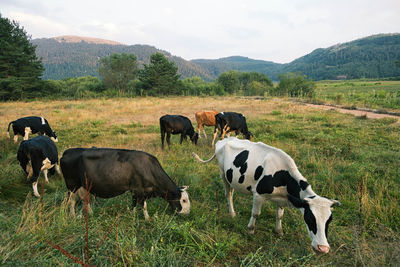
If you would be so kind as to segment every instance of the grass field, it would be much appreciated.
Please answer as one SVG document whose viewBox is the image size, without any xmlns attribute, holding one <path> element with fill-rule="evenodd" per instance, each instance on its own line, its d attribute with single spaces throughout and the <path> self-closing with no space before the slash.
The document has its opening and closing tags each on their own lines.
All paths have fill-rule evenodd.
<svg viewBox="0 0 400 267">
<path fill-rule="evenodd" d="M 0 123 L 2 131 L 0 142 L 0 265 L 5 266 L 68 266 L 79 265 L 49 244 L 57 244 L 71 255 L 95 266 L 397 266 L 400 262 L 400 129 L 393 119 L 369 120 L 329 111 L 322 111 L 279 99 L 253 100 L 234 98 L 217 98 L 178 97 L 172 98 L 100 99 L 95 100 L 18 102 L 0 103 Z M 247 235 L 247 225 L 251 214 L 252 196 L 235 193 L 234 200 L 237 215 L 233 220 L 229 215 L 216 161 L 206 165 L 195 162 L 191 154 L 193 150 L 203 158 L 209 158 L 213 153 L 211 146 L 211 128 L 207 128 L 208 140 L 201 139 L 196 147 L 187 141 L 179 146 L 179 136 L 173 136 L 171 149 L 161 150 L 158 118 L 164 114 L 184 114 L 194 122 L 194 112 L 204 109 L 241 112 L 246 115 L 250 131 L 254 134 L 254 139 L 282 149 L 292 156 L 303 175 L 319 195 L 339 199 L 343 205 L 334 209 L 328 240 L 332 250 L 326 255 L 314 254 L 300 210 L 286 209 L 282 225 L 284 233 L 282 237 L 274 233 L 275 221 L 275 206 L 267 202 L 257 222 L 254 235 Z M 88 215 L 88 247 L 86 243 L 85 217 L 80 204 L 77 218 L 71 217 L 66 206 L 67 191 L 62 177 L 57 175 L 50 177 L 50 183 L 44 186 L 44 198 L 35 198 L 16 159 L 17 144 L 6 138 L 5 131 L 10 120 L 29 115 L 45 116 L 59 136 L 58 148 L 60 157 L 65 149 L 72 147 L 110 147 L 143 150 L 156 156 L 170 177 L 179 185 L 188 185 L 192 207 L 190 215 L 180 216 L 172 213 L 163 199 L 152 199 L 147 202 L 151 221 L 145 221 L 141 210 L 129 211 L 131 200 L 129 193 L 110 199 L 95 199 L 93 213 Z M 38 182 L 41 189 L 44 179 L 42 175 Z"/>
<path fill-rule="evenodd" d="M 352 80 L 348 81 L 323 81 L 317 82 L 316 99 L 332 104 L 370 108 L 377 109 L 388 109 L 386 110 L 400 109 L 400 81 L 373 81 Z"/>
</svg>

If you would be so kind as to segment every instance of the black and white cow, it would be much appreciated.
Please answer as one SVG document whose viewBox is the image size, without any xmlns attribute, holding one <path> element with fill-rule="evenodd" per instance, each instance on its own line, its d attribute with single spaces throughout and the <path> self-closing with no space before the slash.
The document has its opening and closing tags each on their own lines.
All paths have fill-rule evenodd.
<svg viewBox="0 0 400 267">
<path fill-rule="evenodd" d="M 40 135 L 39 136 L 26 140 L 22 141 L 19 147 L 17 154 L 17 158 L 22 168 L 27 175 L 27 179 L 32 183 L 33 191 L 35 196 L 40 197 L 37 189 L 38 179 L 41 171 L 43 170 L 46 182 L 49 182 L 47 177 L 48 169 L 50 176 L 54 174 L 56 169 L 59 173 L 58 164 L 58 153 L 57 148 L 55 144 L 49 137 Z"/>
<path fill-rule="evenodd" d="M 256 219 L 260 214 L 262 205 L 267 199 L 277 204 L 276 217 L 276 233 L 283 234 L 281 223 L 285 206 L 293 206 L 299 208 L 303 214 L 307 229 L 312 241 L 312 247 L 317 251 L 323 253 L 329 253 L 329 245 L 327 239 L 328 226 L 332 219 L 331 210 L 335 204 L 340 205 L 340 202 L 316 195 L 307 181 L 298 170 L 294 161 L 291 157 L 281 150 L 264 144 L 260 142 L 257 143 L 246 140 L 240 140 L 234 137 L 230 137 L 216 143 L 214 155 L 208 161 L 203 161 L 194 153 L 195 158 L 204 163 L 209 162 L 216 157 L 220 168 L 220 175 L 224 183 L 228 204 L 229 211 L 232 217 L 236 216 L 233 206 L 233 201 L 232 199 L 234 190 L 253 195 L 253 202 L 252 215 L 248 225 L 249 233 L 254 233 Z"/>
<path fill-rule="evenodd" d="M 215 125 L 214 134 L 212 144 L 214 147 L 214 143 L 219 130 L 220 132 L 219 136 L 223 139 L 225 136 L 225 134 L 228 134 L 233 131 L 237 134 L 242 133 L 246 139 L 250 139 L 252 135 L 252 133 L 248 131 L 247 122 L 246 124 L 246 119 L 242 114 L 234 112 L 221 112 L 217 114 L 216 113 L 215 118 L 216 123 Z"/>
<path fill-rule="evenodd" d="M 33 116 L 28 117 L 23 117 L 9 123 L 7 131 L 8 138 L 11 138 L 9 133 L 11 124 L 13 129 L 14 135 L 14 142 L 17 142 L 19 134 L 23 137 L 23 140 L 27 140 L 30 133 L 34 134 L 38 133 L 41 135 L 46 135 L 51 138 L 55 142 L 59 141 L 56 134 L 51 128 L 48 122 L 45 118 L 41 117 Z"/>
<path fill-rule="evenodd" d="M 90 194 L 103 198 L 112 198 L 130 190 L 132 197 L 132 209 L 136 206 L 137 202 L 142 205 L 145 219 L 149 219 L 146 200 L 152 197 L 161 197 L 168 201 L 171 207 L 179 213 L 187 215 L 190 211 L 190 204 L 189 197 L 186 191 L 187 187 L 178 187 L 164 171 L 156 157 L 141 151 L 106 148 L 72 148 L 66 150 L 60 160 L 61 169 L 65 180 L 66 185 L 70 193 L 69 201 L 71 214 L 75 217 L 75 198 L 76 192 L 83 200 L 87 192 L 87 185 L 91 185 Z"/>
<path fill-rule="evenodd" d="M 161 138 L 162 148 L 164 148 L 164 143 L 165 135 L 166 133 L 166 140 L 169 147 L 171 134 L 181 134 L 180 141 L 181 145 L 184 138 L 185 140 L 189 135 L 191 141 L 196 145 L 199 137 L 197 132 L 195 132 L 191 122 L 187 117 L 180 115 L 165 115 L 160 118 L 160 124 Z"/>
</svg>

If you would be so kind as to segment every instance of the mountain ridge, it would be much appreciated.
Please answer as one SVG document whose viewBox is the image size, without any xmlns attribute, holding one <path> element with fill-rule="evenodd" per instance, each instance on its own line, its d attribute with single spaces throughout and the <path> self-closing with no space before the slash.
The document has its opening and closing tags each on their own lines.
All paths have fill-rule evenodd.
<svg viewBox="0 0 400 267">
<path fill-rule="evenodd" d="M 109 56 L 114 53 L 132 53 L 137 56 L 139 65 L 148 64 L 151 54 L 158 52 L 163 53 L 167 58 L 175 63 L 182 78 L 198 76 L 207 81 L 211 81 L 218 77 L 220 73 L 231 70 L 246 72 L 254 71 L 262 73 L 274 80 L 278 80 L 279 74 L 289 72 L 300 72 L 315 80 L 343 78 L 380 78 L 400 76 L 400 68 L 397 68 L 395 62 L 400 60 L 400 33 L 395 33 L 373 35 L 347 42 L 335 44 L 326 48 L 318 48 L 307 54 L 288 63 L 277 63 L 270 61 L 249 58 L 244 56 L 233 56 L 216 59 L 202 59 L 186 60 L 180 56 L 175 56 L 168 52 L 149 45 L 128 45 L 109 40 L 97 38 L 66 35 L 52 38 L 44 38 L 31 40 L 37 47 L 37 54 L 42 60 L 45 69 L 43 79 L 58 79 L 91 75 L 98 77 L 99 62 L 102 57 Z"/>
</svg>

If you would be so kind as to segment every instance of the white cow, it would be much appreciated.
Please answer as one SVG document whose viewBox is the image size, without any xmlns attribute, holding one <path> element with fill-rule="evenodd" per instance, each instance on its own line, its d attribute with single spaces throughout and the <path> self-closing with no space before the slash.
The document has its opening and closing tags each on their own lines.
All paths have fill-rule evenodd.
<svg viewBox="0 0 400 267">
<path fill-rule="evenodd" d="M 228 203 L 229 212 L 232 217 L 236 216 L 233 205 L 233 194 L 234 190 L 248 194 L 253 194 L 253 203 L 252 214 L 248 227 L 250 235 L 254 233 L 256 219 L 260 214 L 262 205 L 267 199 L 277 204 L 276 215 L 276 232 L 283 235 L 281 223 L 284 211 L 284 207 L 289 206 L 297 207 L 303 213 L 308 232 L 312 240 L 312 247 L 317 251 L 323 253 L 328 253 L 330 248 L 327 239 L 328 226 L 332 219 L 331 210 L 334 204 L 341 206 L 339 201 L 322 197 L 316 194 L 299 171 L 293 159 L 283 151 L 260 142 L 257 143 L 246 140 L 241 140 L 234 137 L 230 137 L 217 142 L 215 148 L 215 153 L 210 159 L 205 161 L 199 158 L 199 156 L 193 153 L 196 159 L 203 163 L 211 162 L 216 156 L 220 170 L 220 175 L 224 183 L 226 196 Z"/>
</svg>

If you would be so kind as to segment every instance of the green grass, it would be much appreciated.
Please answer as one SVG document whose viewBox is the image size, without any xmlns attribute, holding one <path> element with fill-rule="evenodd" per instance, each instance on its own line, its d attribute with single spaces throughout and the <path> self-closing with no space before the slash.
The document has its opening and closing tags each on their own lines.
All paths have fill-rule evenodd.
<svg viewBox="0 0 400 267">
<path fill-rule="evenodd" d="M 400 81 L 373 81 L 351 80 L 349 81 L 323 81 L 317 82 L 317 86 L 315 98 L 318 100 L 333 104 L 379 109 L 400 109 Z"/>
<path fill-rule="evenodd" d="M 115 111 L 109 111 L 109 117 L 94 118 L 73 114 L 87 103 L 81 100 L 72 105 L 58 106 L 50 125 L 58 132 L 60 141 L 57 145 L 60 154 L 69 147 L 83 146 L 118 147 L 143 150 L 155 155 L 171 178 L 179 185 L 189 185 L 189 193 L 192 206 L 191 213 L 186 216 L 179 216 L 171 212 L 164 200 L 158 198 L 147 201 L 151 221 L 146 222 L 140 209 L 129 211 L 131 200 L 129 193 L 110 199 L 95 199 L 93 213 L 88 215 L 89 256 L 91 264 L 98 266 L 324 266 L 396 266 L 400 261 L 400 137 L 400 127 L 391 120 L 374 120 L 362 119 L 329 111 L 309 110 L 300 105 L 278 101 L 249 102 L 260 108 L 269 107 L 268 110 L 247 114 L 249 129 L 255 136 L 254 141 L 260 141 L 282 149 L 293 157 L 301 172 L 319 195 L 338 198 L 343 205 L 334 209 L 328 240 L 331 247 L 329 255 L 317 255 L 312 251 L 309 238 L 300 211 L 296 209 L 286 209 L 283 221 L 284 236 L 275 235 L 275 206 L 269 202 L 265 204 L 257 221 L 255 235 L 248 235 L 246 229 L 251 212 L 252 196 L 235 193 L 234 200 L 237 216 L 233 219 L 229 216 L 225 196 L 216 161 L 205 165 L 195 161 L 190 153 L 194 151 L 204 158 L 209 158 L 213 153 L 211 146 L 212 128 L 206 128 L 209 139 L 200 139 L 197 147 L 188 142 L 179 145 L 179 136 L 173 136 L 171 149 L 161 150 L 158 120 L 159 105 L 170 100 L 158 99 L 157 104 L 148 107 L 154 111 L 154 123 L 137 121 L 124 123 L 115 122 L 117 117 L 131 117 L 130 113 L 117 115 Z M 45 192 L 42 199 L 35 198 L 16 159 L 17 146 L 3 136 L 0 141 L 0 265 L 9 266 L 29 265 L 38 266 L 54 265 L 69 266 L 75 264 L 72 260 L 50 245 L 48 241 L 60 246 L 74 256 L 86 260 L 85 222 L 81 204 L 77 206 L 77 218 L 71 217 L 66 206 L 67 191 L 62 178 L 57 175 L 50 178 L 50 183 L 44 186 Z M 228 105 L 232 99 L 218 99 L 220 106 Z M 89 109 L 101 109 L 101 99 L 98 106 L 91 100 Z M 193 100 L 189 98 L 181 98 L 182 105 Z M 62 116 L 67 110 L 72 112 L 69 119 Z M 112 100 L 108 106 L 118 105 L 118 100 Z M 167 112 L 179 114 L 179 107 Z M 1 126 L 4 130 L 8 122 L 4 119 Z M 7 115 L 6 108 L 2 107 L 0 111 Z M 39 191 L 43 182 L 42 176 L 39 181 Z M 359 188 L 363 180 L 362 195 Z M 43 102 L 32 102 L 39 106 Z"/>
</svg>

